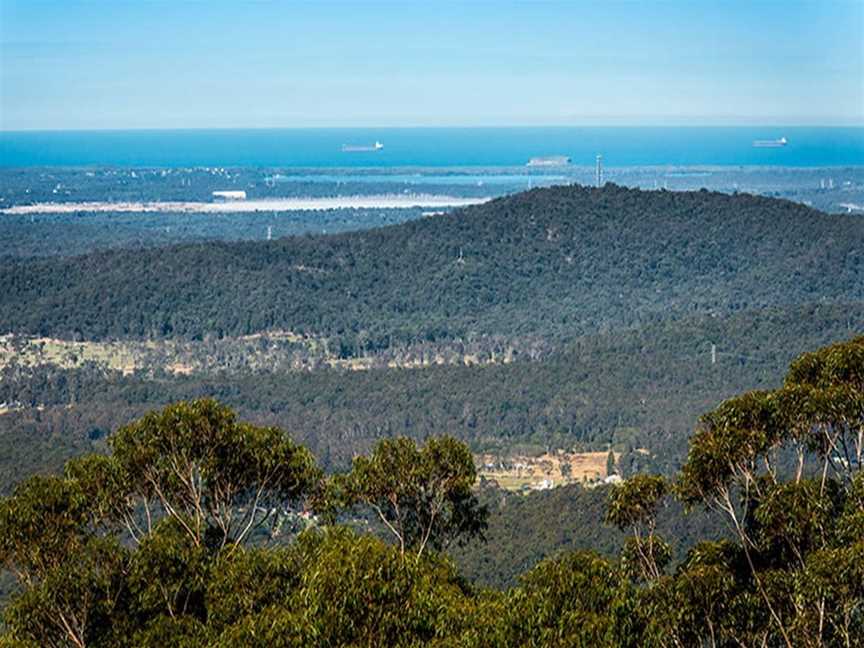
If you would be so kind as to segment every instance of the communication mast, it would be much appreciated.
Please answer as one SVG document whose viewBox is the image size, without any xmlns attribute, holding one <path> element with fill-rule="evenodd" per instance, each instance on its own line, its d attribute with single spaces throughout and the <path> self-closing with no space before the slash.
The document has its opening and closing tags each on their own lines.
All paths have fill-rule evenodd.
<svg viewBox="0 0 864 648">
<path fill-rule="evenodd" d="M 596 175 L 595 179 L 596 183 L 596 187 L 599 188 L 602 186 L 602 155 L 597 154 L 596 159 Z"/>
</svg>

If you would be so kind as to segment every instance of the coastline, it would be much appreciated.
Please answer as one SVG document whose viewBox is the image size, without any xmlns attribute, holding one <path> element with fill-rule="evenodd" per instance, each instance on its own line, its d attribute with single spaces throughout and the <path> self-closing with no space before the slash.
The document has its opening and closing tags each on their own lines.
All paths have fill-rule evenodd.
<svg viewBox="0 0 864 648">
<path fill-rule="evenodd" d="M 419 194 L 412 195 L 345 196 L 321 198 L 288 198 L 243 200 L 219 202 L 169 201 L 145 201 L 53 203 L 48 202 L 14 206 L 0 210 L 5 215 L 92 213 L 106 212 L 135 213 L 157 212 L 164 213 L 239 213 L 277 211 L 313 211 L 343 209 L 436 208 L 461 207 L 485 203 L 492 197 L 477 198 Z"/>
</svg>

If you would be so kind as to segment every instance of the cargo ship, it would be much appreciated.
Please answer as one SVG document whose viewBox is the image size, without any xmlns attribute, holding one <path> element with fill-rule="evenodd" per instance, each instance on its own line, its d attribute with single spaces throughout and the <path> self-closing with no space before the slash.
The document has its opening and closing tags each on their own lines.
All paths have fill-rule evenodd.
<svg viewBox="0 0 864 648">
<path fill-rule="evenodd" d="M 373 152 L 382 150 L 384 147 L 382 143 L 377 140 L 374 144 L 370 145 L 355 145 L 345 144 L 341 147 L 343 152 Z"/>
<path fill-rule="evenodd" d="M 787 140 L 784 136 L 779 139 L 773 140 L 755 140 L 753 143 L 753 147 L 758 148 L 778 148 L 783 147 L 787 145 Z"/>
</svg>

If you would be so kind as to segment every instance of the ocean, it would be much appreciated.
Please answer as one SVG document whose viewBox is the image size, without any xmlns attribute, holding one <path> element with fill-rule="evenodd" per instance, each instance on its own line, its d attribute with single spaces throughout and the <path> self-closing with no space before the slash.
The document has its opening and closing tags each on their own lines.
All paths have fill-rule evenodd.
<svg viewBox="0 0 864 648">
<path fill-rule="evenodd" d="M 531 157 L 561 155 L 570 157 L 574 166 L 592 166 L 600 153 L 606 167 L 651 166 L 749 166 L 804 167 L 864 166 L 864 127 L 562 127 L 464 128 L 373 128 L 83 131 L 0 131 L 0 167 L 62 166 L 183 167 L 376 168 L 524 167 Z M 784 148 L 755 148 L 752 141 L 783 138 L 789 141 Z M 369 147 L 377 141 L 384 145 L 380 151 L 344 152 L 343 145 Z"/>
</svg>

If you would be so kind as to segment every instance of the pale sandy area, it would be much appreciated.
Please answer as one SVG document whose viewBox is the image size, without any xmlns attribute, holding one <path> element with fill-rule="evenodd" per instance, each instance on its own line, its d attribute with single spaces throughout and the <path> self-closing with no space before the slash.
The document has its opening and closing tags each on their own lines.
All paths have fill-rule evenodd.
<svg viewBox="0 0 864 648">
<path fill-rule="evenodd" d="M 4 215 L 19 215 L 50 213 L 103 212 L 175 212 L 198 213 L 225 213 L 275 211 L 326 210 L 347 208 L 355 209 L 406 208 L 416 207 L 426 208 L 459 207 L 484 203 L 492 198 L 467 198 L 438 195 L 380 195 L 376 196 L 352 196 L 317 198 L 289 198 L 227 201 L 223 202 L 186 202 L 176 201 L 142 202 L 89 202 L 67 203 L 38 203 L 30 205 L 20 205 L 0 210 Z"/>
</svg>

